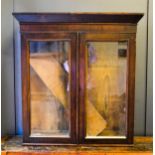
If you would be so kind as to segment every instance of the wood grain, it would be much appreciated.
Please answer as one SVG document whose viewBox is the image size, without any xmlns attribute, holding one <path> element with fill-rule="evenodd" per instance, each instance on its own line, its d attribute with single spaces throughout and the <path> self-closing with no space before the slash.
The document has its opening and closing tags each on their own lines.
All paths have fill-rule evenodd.
<svg viewBox="0 0 155 155">
<path fill-rule="evenodd" d="M 86 14 L 82 13 L 77 14 L 67 13 L 12 13 L 16 17 L 20 24 L 21 36 L 21 44 L 22 49 L 21 53 L 22 75 L 22 91 L 23 113 L 23 125 L 24 131 L 23 140 L 24 144 L 31 145 L 36 145 L 40 144 L 44 145 L 49 144 L 79 144 L 90 143 L 99 144 L 103 143 L 110 144 L 110 143 L 115 144 L 121 143 L 128 144 L 132 144 L 133 140 L 133 136 L 134 106 L 134 99 L 135 65 L 135 49 L 136 27 L 137 23 L 141 18 L 144 14 L 130 13 L 90 13 Z M 85 71 L 86 65 L 86 59 L 85 54 L 86 50 L 85 46 L 86 42 L 91 40 L 96 41 L 122 41 L 127 40 L 129 44 L 128 48 L 127 61 L 127 103 L 128 101 L 127 110 L 127 117 L 126 121 L 127 133 L 127 138 L 125 139 L 90 139 L 86 139 L 86 122 L 85 118 L 86 114 L 86 106 L 85 102 L 86 96 L 86 75 Z M 71 64 L 70 101 L 71 105 L 69 110 L 70 112 L 70 138 L 50 137 L 34 137 L 30 136 L 31 132 L 30 113 L 31 108 L 30 103 L 30 66 L 29 41 L 49 41 L 53 40 L 65 40 L 71 42 L 71 57 L 70 55 Z M 102 130 L 104 127 L 106 123 L 102 123 Z M 64 100 L 60 96 L 63 94 L 59 94 L 59 99 Z M 42 77 L 45 83 L 45 78 Z M 95 123 L 90 124 L 94 126 Z"/>
<path fill-rule="evenodd" d="M 2 151 L 1 153 L 9 155 L 125 155 L 151 155 L 153 154 L 153 138 L 151 137 L 135 137 L 134 140 L 134 145 L 130 146 L 121 145 L 117 146 L 103 145 L 97 145 L 99 146 L 93 145 L 85 145 L 65 146 L 40 146 L 23 146 L 21 137 L 12 137 L 4 142 L 2 146 Z"/>
<path fill-rule="evenodd" d="M 80 105 L 79 110 L 80 108 L 80 114 L 79 119 L 81 124 L 80 127 L 80 139 L 81 143 L 130 143 L 130 145 L 133 141 L 132 136 L 133 138 L 133 121 L 134 109 L 133 111 L 134 103 L 134 80 L 135 58 L 135 34 L 103 34 L 88 33 L 84 34 L 80 34 L 80 50 L 79 57 L 80 55 L 79 63 L 80 83 L 79 82 L 80 94 Z M 127 87 L 126 89 L 128 102 L 127 100 L 127 109 L 128 113 L 127 118 L 126 124 L 127 122 L 127 136 L 124 140 L 120 138 L 116 139 L 109 138 L 105 140 L 103 139 L 92 138 L 86 139 L 86 119 L 85 121 L 86 115 L 86 101 L 86 77 L 87 77 L 86 73 L 87 71 L 81 68 L 86 68 L 87 63 L 86 50 L 86 44 L 88 41 L 91 42 L 109 42 L 126 41 L 128 42 L 128 46 L 127 63 Z"/>
<path fill-rule="evenodd" d="M 75 70 L 76 66 L 76 47 L 75 49 L 76 43 L 76 34 L 74 33 L 56 33 L 50 34 L 46 33 L 34 34 L 30 33 L 32 34 L 22 34 L 22 61 L 22 82 L 23 108 L 23 124 L 24 132 L 23 141 L 25 144 L 30 142 L 37 143 L 59 143 L 57 142 L 66 143 L 75 143 L 76 137 L 76 133 L 75 135 L 76 129 L 76 123 L 75 119 L 76 111 L 76 96 L 75 98 L 76 92 L 76 83 L 74 83 L 76 80 L 76 74 Z M 32 41 L 37 41 L 35 40 L 41 41 L 60 40 L 70 41 L 71 45 L 71 55 L 70 53 L 71 61 L 71 75 L 70 90 L 71 92 L 69 100 L 70 101 L 70 105 L 69 109 L 70 113 L 70 119 L 69 117 L 70 125 L 69 123 L 70 129 L 70 135 L 66 137 L 56 136 L 55 136 L 51 138 L 48 136 L 42 137 L 36 136 L 38 137 L 32 136 L 31 135 L 31 124 L 30 122 L 31 118 L 30 109 L 31 111 L 30 84 L 30 58 L 29 43 L 30 39 Z"/>
</svg>

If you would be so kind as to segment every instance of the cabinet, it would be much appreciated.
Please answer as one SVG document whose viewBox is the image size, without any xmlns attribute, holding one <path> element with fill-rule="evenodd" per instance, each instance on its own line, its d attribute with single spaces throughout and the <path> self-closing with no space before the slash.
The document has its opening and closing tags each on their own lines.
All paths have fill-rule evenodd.
<svg viewBox="0 0 155 155">
<path fill-rule="evenodd" d="M 12 13 L 20 23 L 21 39 L 22 84 L 23 120 L 23 130 L 24 128 L 23 141 L 24 144 L 43 144 L 47 143 L 54 144 L 83 144 L 87 143 L 94 144 L 112 144 L 125 143 L 129 144 L 133 142 L 134 101 L 135 64 L 135 52 L 136 24 L 143 15 L 141 14 L 125 14 L 114 13 L 96 14 L 92 13 L 84 14 L 56 13 Z"/>
</svg>

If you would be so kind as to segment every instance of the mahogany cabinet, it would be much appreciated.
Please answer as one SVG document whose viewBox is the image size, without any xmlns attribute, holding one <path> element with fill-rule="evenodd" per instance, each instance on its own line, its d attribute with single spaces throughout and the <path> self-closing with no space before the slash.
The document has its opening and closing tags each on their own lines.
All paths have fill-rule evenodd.
<svg viewBox="0 0 155 155">
<path fill-rule="evenodd" d="M 133 143 L 134 105 L 135 66 L 136 28 L 137 23 L 144 14 L 112 13 L 97 14 L 91 13 L 85 14 L 55 13 L 12 13 L 20 23 L 21 41 L 22 83 L 23 122 L 23 144 L 83 144 L 87 143 L 92 144 L 120 144 L 122 143 L 129 144 Z"/>
</svg>

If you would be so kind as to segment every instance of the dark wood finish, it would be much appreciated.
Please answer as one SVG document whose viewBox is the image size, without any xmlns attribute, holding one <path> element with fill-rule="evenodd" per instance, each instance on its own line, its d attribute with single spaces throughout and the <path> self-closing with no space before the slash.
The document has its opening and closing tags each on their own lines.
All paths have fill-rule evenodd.
<svg viewBox="0 0 155 155">
<path fill-rule="evenodd" d="M 23 101 L 22 99 L 23 105 L 23 128 L 24 132 L 23 137 L 23 143 L 71 143 L 75 143 L 76 141 L 76 120 L 75 122 L 76 114 L 76 34 L 72 33 L 61 33 L 57 34 L 57 33 L 50 34 L 48 33 L 34 34 L 30 33 L 32 34 L 22 34 L 22 83 L 22 93 Z M 70 111 L 71 112 L 70 119 L 70 137 L 68 138 L 52 137 L 54 138 L 44 137 L 31 137 L 30 134 L 30 103 L 30 69 L 29 64 L 30 66 L 29 59 L 30 61 L 29 50 L 29 41 L 41 41 L 39 40 L 44 41 L 59 40 L 70 41 L 71 45 L 71 83 L 70 87 L 71 91 L 70 106 L 71 104 Z"/>
<path fill-rule="evenodd" d="M 91 23 L 87 24 L 81 24 L 83 23 L 76 24 L 70 23 L 72 24 L 60 24 L 42 25 L 39 24 L 35 25 L 29 24 L 30 25 L 25 24 L 23 25 L 22 23 L 21 28 L 21 32 L 24 33 L 35 33 L 39 32 L 44 33 L 52 33 L 56 31 L 61 32 L 80 32 L 90 32 L 94 31 L 96 33 L 101 33 L 99 32 L 106 33 L 136 33 L 136 25 L 130 24 L 103 24 L 99 23 L 95 24 Z"/>
<path fill-rule="evenodd" d="M 30 145 L 34 145 L 41 144 L 43 145 L 53 143 L 65 144 L 86 143 L 94 143 L 100 145 L 99 143 L 114 144 L 123 143 L 130 144 L 133 142 L 134 108 L 134 99 L 135 65 L 135 48 L 136 26 L 137 23 L 144 14 L 130 13 L 73 13 L 75 14 L 69 13 L 12 13 L 20 23 L 21 36 L 22 42 L 22 50 L 21 54 L 22 66 L 22 85 L 23 119 L 23 123 L 24 133 L 23 140 L 25 144 Z M 128 53 L 127 55 L 128 59 L 128 89 L 127 87 L 128 98 L 127 129 L 128 127 L 127 135 L 127 139 L 89 139 L 85 139 L 85 95 L 85 54 L 85 40 L 102 41 L 110 41 L 127 40 L 129 44 Z M 29 64 L 29 59 L 28 40 L 53 40 L 55 39 L 70 40 L 72 44 L 71 48 L 71 73 L 72 78 L 71 81 L 71 138 L 50 138 L 46 137 L 44 138 L 40 137 L 36 138 L 30 137 L 30 89 L 29 85 L 30 81 Z"/>
<path fill-rule="evenodd" d="M 134 137 L 134 144 L 131 146 L 120 145 L 110 146 L 98 144 L 98 145 L 83 144 L 81 147 L 81 145 L 63 146 L 23 146 L 22 143 L 22 138 L 20 137 L 13 137 L 2 143 L 2 152 L 3 154 L 14 155 L 39 155 L 78 155 L 106 155 L 132 155 L 152 155 L 153 153 L 153 138 L 151 137 Z"/>
<path fill-rule="evenodd" d="M 143 15 L 144 14 L 138 13 L 140 14 L 136 13 L 84 13 L 86 14 L 80 13 L 13 13 L 13 15 L 17 18 L 20 23 L 34 23 L 32 24 L 41 23 L 77 23 L 81 22 L 79 23 L 131 23 L 135 24 L 140 20 Z"/>
<path fill-rule="evenodd" d="M 103 34 L 89 33 L 87 34 L 81 34 L 80 36 L 79 65 L 79 72 L 80 76 L 79 83 L 79 110 L 80 108 L 79 115 L 79 121 L 80 127 L 79 129 L 80 143 L 98 143 L 111 144 L 109 143 L 117 144 L 121 143 L 132 144 L 133 142 L 133 135 L 134 115 L 134 94 L 135 68 L 135 34 Z M 86 98 L 86 45 L 87 41 L 107 42 L 108 41 L 128 41 L 128 46 L 127 57 L 127 65 L 128 69 L 127 74 L 127 91 L 126 89 L 127 95 L 127 112 L 127 134 L 125 139 L 109 139 L 111 138 L 105 139 L 90 139 L 92 138 L 86 139 L 86 134 L 86 119 L 85 121 L 86 115 L 86 102 L 85 104 Z"/>
</svg>

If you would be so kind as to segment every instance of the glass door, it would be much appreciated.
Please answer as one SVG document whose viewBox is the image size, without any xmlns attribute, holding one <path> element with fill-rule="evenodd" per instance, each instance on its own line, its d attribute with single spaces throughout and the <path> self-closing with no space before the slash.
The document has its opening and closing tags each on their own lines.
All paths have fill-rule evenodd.
<svg viewBox="0 0 155 155">
<path fill-rule="evenodd" d="M 80 132 L 80 139 L 79 137 L 81 143 L 118 143 L 123 142 L 129 143 L 128 139 L 130 136 L 129 125 L 133 121 L 129 118 L 128 113 L 132 108 L 129 105 L 129 82 L 129 73 L 128 69 L 130 69 L 129 64 L 129 50 L 131 46 L 130 43 L 131 41 L 129 35 L 121 34 L 123 35 L 111 34 L 81 34 L 80 39 L 80 43 L 79 74 L 80 80 L 79 85 L 80 89 L 79 93 L 80 103 L 79 107 L 80 111 L 79 121 L 80 127 L 79 134 Z"/>
<path fill-rule="evenodd" d="M 25 140 L 26 139 L 31 142 L 52 142 L 75 143 L 76 135 L 75 136 L 76 124 L 75 118 L 76 110 L 76 72 L 74 72 L 76 68 L 76 35 L 69 33 L 61 33 L 55 34 L 27 34 L 23 36 L 23 42 L 27 48 L 23 49 L 23 70 L 26 64 L 27 72 L 23 72 L 23 76 L 27 76 L 27 82 L 23 84 L 23 93 L 25 93 L 24 88 L 28 88 L 27 98 L 24 104 L 24 110 L 26 122 L 24 125 L 24 131 L 26 134 Z M 24 55 L 26 56 L 24 59 Z"/>
</svg>

